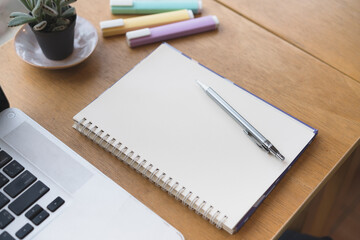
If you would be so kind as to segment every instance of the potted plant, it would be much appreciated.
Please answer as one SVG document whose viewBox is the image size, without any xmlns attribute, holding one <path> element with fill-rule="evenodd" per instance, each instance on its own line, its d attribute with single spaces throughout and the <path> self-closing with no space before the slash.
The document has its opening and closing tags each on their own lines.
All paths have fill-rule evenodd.
<svg viewBox="0 0 360 240">
<path fill-rule="evenodd" d="M 34 33 L 40 47 L 47 58 L 53 60 L 62 60 L 69 56 L 73 52 L 74 44 L 74 32 L 76 20 L 76 10 L 68 4 L 74 3 L 77 0 L 19 0 L 30 12 L 28 13 L 16 12 L 10 13 L 10 18 L 12 18 L 8 24 L 9 27 L 18 26 L 24 24 L 28 24 Z"/>
</svg>

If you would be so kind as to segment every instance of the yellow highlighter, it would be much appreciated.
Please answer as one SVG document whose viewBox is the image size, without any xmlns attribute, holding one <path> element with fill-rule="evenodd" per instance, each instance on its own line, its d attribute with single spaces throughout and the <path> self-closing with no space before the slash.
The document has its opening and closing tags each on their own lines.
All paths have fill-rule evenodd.
<svg viewBox="0 0 360 240">
<path fill-rule="evenodd" d="M 153 27 L 171 23 L 182 21 L 194 18 L 193 12 L 191 10 L 187 10 L 182 10 L 168 12 L 155 14 L 123 19 L 117 19 L 105 21 L 100 22 L 100 25 L 102 32 L 103 37 L 107 37 L 116 35 L 125 34 L 126 32 L 149 27 Z"/>
</svg>

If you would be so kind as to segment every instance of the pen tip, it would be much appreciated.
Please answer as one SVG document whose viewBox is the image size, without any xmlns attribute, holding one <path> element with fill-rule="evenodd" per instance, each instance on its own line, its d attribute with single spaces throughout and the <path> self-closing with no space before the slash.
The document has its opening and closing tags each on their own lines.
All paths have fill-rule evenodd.
<svg viewBox="0 0 360 240">
<path fill-rule="evenodd" d="M 286 160 L 285 159 L 285 158 L 282 154 L 278 153 L 276 155 L 277 159 L 278 158 L 282 161 Z"/>
</svg>

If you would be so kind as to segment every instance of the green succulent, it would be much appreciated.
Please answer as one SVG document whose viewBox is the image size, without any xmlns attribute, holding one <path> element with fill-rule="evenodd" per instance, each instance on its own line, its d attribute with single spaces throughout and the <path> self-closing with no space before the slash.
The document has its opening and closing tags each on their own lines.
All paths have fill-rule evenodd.
<svg viewBox="0 0 360 240">
<path fill-rule="evenodd" d="M 18 0 L 30 11 L 29 13 L 15 12 L 11 13 L 10 16 L 11 20 L 8 24 L 9 27 L 13 27 L 28 23 L 32 26 L 35 31 L 61 31 L 67 28 L 70 23 L 71 23 L 70 18 L 76 14 L 75 8 L 68 5 L 77 1 L 75 0 Z"/>
</svg>

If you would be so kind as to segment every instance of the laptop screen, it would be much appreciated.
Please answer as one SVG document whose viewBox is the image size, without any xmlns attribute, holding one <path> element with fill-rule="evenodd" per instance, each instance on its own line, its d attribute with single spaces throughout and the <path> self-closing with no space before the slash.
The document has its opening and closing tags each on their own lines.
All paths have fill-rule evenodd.
<svg viewBox="0 0 360 240">
<path fill-rule="evenodd" d="M 9 108 L 9 103 L 0 85 L 0 112 L 7 108 Z"/>
</svg>

